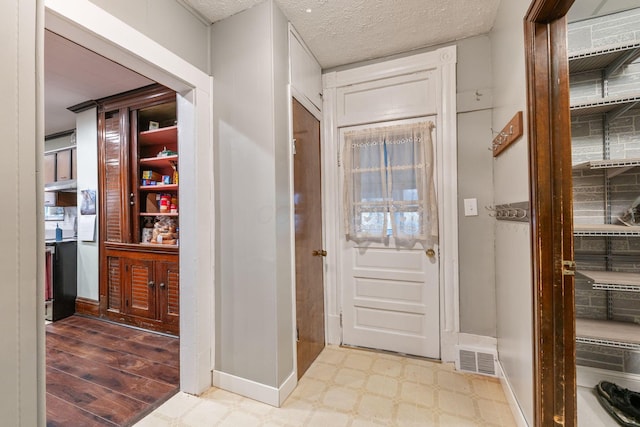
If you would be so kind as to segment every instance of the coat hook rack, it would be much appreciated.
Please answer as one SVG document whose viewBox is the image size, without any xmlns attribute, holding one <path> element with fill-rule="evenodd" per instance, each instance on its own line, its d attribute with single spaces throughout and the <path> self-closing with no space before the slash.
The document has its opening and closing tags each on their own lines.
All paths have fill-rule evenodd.
<svg viewBox="0 0 640 427">
<path fill-rule="evenodd" d="M 493 156 L 496 157 L 510 145 L 523 135 L 523 115 L 522 111 L 518 111 L 493 140 L 491 149 L 493 152 Z"/>
<path fill-rule="evenodd" d="M 494 217 L 498 220 L 502 220 L 522 222 L 529 222 L 530 216 L 530 210 L 529 201 L 520 202 L 493 206 L 488 206 L 484 207 L 489 211 L 489 216 Z"/>
</svg>

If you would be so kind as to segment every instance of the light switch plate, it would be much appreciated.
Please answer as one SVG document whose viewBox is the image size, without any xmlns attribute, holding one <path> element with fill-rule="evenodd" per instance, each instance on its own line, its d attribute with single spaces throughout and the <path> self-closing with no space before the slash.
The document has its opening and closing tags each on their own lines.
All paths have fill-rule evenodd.
<svg viewBox="0 0 640 427">
<path fill-rule="evenodd" d="M 477 198 L 471 198 L 469 199 L 464 199 L 464 210 L 465 216 L 478 216 L 477 202 Z"/>
</svg>

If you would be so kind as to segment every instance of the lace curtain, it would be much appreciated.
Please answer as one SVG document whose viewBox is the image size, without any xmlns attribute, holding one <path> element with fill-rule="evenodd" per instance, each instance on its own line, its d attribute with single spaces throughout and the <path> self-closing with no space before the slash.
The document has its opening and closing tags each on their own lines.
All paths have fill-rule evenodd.
<svg viewBox="0 0 640 427">
<path fill-rule="evenodd" d="M 397 246 L 411 247 L 420 242 L 426 249 L 438 241 L 437 206 L 433 176 L 433 146 L 431 134 L 434 125 L 431 121 L 418 123 L 350 131 L 345 132 L 343 153 L 344 173 L 344 225 L 347 239 L 358 243 L 369 242 L 387 243 L 392 235 Z"/>
</svg>

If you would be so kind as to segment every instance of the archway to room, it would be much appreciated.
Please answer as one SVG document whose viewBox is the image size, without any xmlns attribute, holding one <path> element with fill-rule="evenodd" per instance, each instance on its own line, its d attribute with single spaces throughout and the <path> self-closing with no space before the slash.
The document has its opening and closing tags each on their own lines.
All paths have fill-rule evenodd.
<svg viewBox="0 0 640 427">
<path fill-rule="evenodd" d="M 142 75 L 149 76 L 151 81 L 160 83 L 176 92 L 174 108 L 180 112 L 177 125 L 180 130 L 180 159 L 185 170 L 180 176 L 180 183 L 187 185 L 194 190 L 181 193 L 181 224 L 180 267 L 185 273 L 180 276 L 180 310 L 186 313 L 180 320 L 181 331 L 180 354 L 180 390 L 198 394 L 210 385 L 211 359 L 202 355 L 209 355 L 211 348 L 211 293 L 209 288 L 212 281 L 211 250 L 209 246 L 210 228 L 201 226 L 197 233 L 194 227 L 198 221 L 208 224 L 213 223 L 211 201 L 208 197 L 197 199 L 195 194 L 200 190 L 200 196 L 210 194 L 213 179 L 206 173 L 200 175 L 200 181 L 196 183 L 196 169 L 211 171 L 210 140 L 210 105 L 208 101 L 210 89 L 210 78 L 169 52 L 161 48 L 120 22 L 109 22 L 114 18 L 89 4 L 80 8 L 95 8 L 88 13 L 58 2 L 47 2 L 45 12 L 46 28 L 68 40 L 85 47 Z M 195 250 L 199 240 L 205 240 L 205 249 Z M 196 90 L 199 97 L 199 103 L 194 102 Z M 199 331 L 195 331 L 194 324 L 200 325 Z M 196 115 L 204 119 L 196 123 Z M 118 38 L 126 33 L 125 41 Z M 109 28 L 100 28 L 103 23 Z M 155 121 L 147 116 L 146 121 Z M 153 266 L 154 271 L 162 270 Z M 176 75 L 184 76 L 179 80 Z"/>
<path fill-rule="evenodd" d="M 158 240 L 160 226 L 177 228 L 179 215 L 161 211 L 155 200 L 147 205 L 147 195 L 173 195 L 178 206 L 176 185 L 153 186 L 150 190 L 141 190 L 138 176 L 147 170 L 168 175 L 172 164 L 177 167 L 178 155 L 155 157 L 164 150 L 178 153 L 175 122 L 176 112 L 175 93 L 48 30 L 45 34 L 45 215 L 46 268 L 45 319 L 49 322 L 46 331 L 47 421 L 54 424 L 62 424 L 73 419 L 107 419 L 120 424 L 128 424 L 156 407 L 179 390 L 179 291 L 178 246 L 171 240 L 169 246 Z M 132 250 L 131 255 L 114 257 L 109 245 L 116 240 Z M 134 101 L 115 109 L 111 105 L 124 91 Z M 162 335 L 143 330 L 127 328 L 125 324 L 167 333 Z M 147 130 L 152 119 L 163 126 L 155 131 Z M 143 229 L 143 221 L 155 223 L 155 228 Z M 62 242 L 53 233 L 62 229 Z M 119 156 L 128 154 L 128 164 Z M 168 184 L 178 182 L 171 175 Z M 118 202 L 125 196 L 127 204 Z M 167 230 L 162 235 L 175 235 Z"/>
</svg>

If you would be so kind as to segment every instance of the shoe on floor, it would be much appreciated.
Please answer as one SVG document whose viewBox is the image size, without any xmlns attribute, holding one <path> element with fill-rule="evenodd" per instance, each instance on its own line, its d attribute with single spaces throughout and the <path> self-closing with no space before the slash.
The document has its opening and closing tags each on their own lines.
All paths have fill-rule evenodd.
<svg viewBox="0 0 640 427">
<path fill-rule="evenodd" d="M 595 387 L 598 399 L 606 411 L 621 425 L 627 427 L 640 427 L 640 394 L 620 387 L 615 384 L 606 381 L 602 381 Z"/>
</svg>

